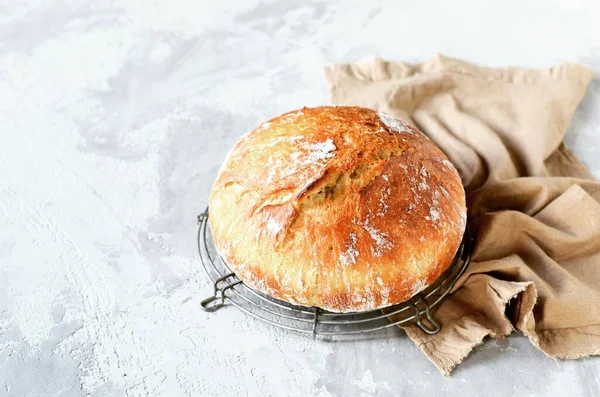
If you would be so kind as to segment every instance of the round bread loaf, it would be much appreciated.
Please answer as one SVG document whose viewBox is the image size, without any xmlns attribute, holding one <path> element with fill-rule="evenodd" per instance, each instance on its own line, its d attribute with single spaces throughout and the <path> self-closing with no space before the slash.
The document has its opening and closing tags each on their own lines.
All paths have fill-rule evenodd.
<svg viewBox="0 0 600 397">
<path fill-rule="evenodd" d="M 298 305 L 319 307 L 332 312 L 352 312 L 380 308 L 405 301 L 435 281 L 451 264 L 462 239 L 466 218 L 465 193 L 457 171 L 435 144 L 416 129 L 383 113 L 359 107 L 315 107 L 289 112 L 265 122 L 241 139 L 229 153 L 219 172 L 211 193 L 209 205 L 210 225 L 216 247 L 226 263 L 247 285 L 268 295 Z"/>
</svg>

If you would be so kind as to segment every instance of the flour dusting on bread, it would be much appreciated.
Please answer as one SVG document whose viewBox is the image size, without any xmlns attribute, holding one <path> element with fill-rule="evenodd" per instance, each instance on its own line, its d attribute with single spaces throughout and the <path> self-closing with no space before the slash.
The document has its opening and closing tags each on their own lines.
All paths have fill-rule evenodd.
<svg viewBox="0 0 600 397">
<path fill-rule="evenodd" d="M 284 228 L 284 225 L 276 218 L 272 216 L 268 216 L 265 225 L 266 231 L 271 235 L 276 235 L 281 232 Z"/>
<path fill-rule="evenodd" d="M 411 291 L 411 296 L 413 296 L 427 288 L 428 284 L 427 285 L 426 279 L 420 278 L 415 281 L 412 286 Z"/>
<path fill-rule="evenodd" d="M 323 142 L 318 142 L 311 145 L 307 145 L 308 154 L 308 160 L 312 163 L 318 162 L 335 156 L 333 152 L 337 149 L 332 139 L 329 138 Z"/>
<path fill-rule="evenodd" d="M 438 220 L 439 220 L 440 216 L 439 212 L 436 208 L 432 207 L 430 207 L 429 212 L 429 216 L 425 218 L 434 222 Z"/>
<path fill-rule="evenodd" d="M 379 206 L 377 215 L 381 216 L 385 216 L 385 215 L 389 209 L 389 207 L 386 201 L 387 199 L 391 194 L 391 188 L 392 187 L 388 186 L 386 188 L 381 190 L 380 195 Z"/>
<path fill-rule="evenodd" d="M 371 224 L 373 218 L 371 214 L 365 219 L 362 225 L 368 233 L 375 243 L 375 245 L 371 245 L 371 250 L 373 255 L 377 257 L 382 256 L 383 252 L 392 248 L 393 245 L 388 238 L 389 237 L 388 233 L 380 231 Z"/>
<path fill-rule="evenodd" d="M 441 163 L 448 168 L 454 168 L 454 166 L 450 161 L 445 159 L 441 159 Z"/>
<path fill-rule="evenodd" d="M 345 252 L 342 253 L 339 258 L 339 262 L 343 265 L 351 265 L 355 264 L 359 253 L 357 249 L 357 241 L 358 243 L 357 237 L 355 233 L 350 233 L 349 238 L 350 238 L 350 242 Z"/>
<path fill-rule="evenodd" d="M 390 129 L 398 133 L 413 133 L 410 127 L 406 124 L 392 117 L 381 111 L 378 111 L 377 114 L 380 120 Z"/>
<path fill-rule="evenodd" d="M 291 155 L 292 164 L 297 166 L 308 165 L 324 165 L 324 161 L 335 156 L 334 152 L 337 148 L 332 140 L 329 138 L 322 142 L 311 143 L 301 142 L 298 146 L 298 150 Z"/>
</svg>

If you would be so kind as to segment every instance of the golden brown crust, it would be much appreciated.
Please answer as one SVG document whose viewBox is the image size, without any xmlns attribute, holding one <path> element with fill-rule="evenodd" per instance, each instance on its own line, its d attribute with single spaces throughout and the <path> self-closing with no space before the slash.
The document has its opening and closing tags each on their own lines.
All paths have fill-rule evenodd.
<svg viewBox="0 0 600 397">
<path fill-rule="evenodd" d="M 320 307 L 335 312 L 359 311 L 383 307 L 405 301 L 433 282 L 447 269 L 461 241 L 466 219 L 465 195 L 458 173 L 442 152 L 419 131 L 382 113 L 358 107 L 318 107 L 289 112 L 266 122 L 241 139 L 230 152 L 217 177 L 210 196 L 210 224 L 216 246 L 224 260 L 247 284 L 271 296 L 299 305 Z"/>
</svg>

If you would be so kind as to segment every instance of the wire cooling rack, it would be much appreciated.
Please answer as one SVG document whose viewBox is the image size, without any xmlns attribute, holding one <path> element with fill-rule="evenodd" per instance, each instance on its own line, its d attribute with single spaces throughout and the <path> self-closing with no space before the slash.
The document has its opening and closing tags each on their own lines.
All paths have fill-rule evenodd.
<svg viewBox="0 0 600 397">
<path fill-rule="evenodd" d="M 449 268 L 434 284 L 405 302 L 385 308 L 385 314 L 381 309 L 349 313 L 333 313 L 314 307 L 297 306 L 268 296 L 249 287 L 231 271 L 217 253 L 208 225 L 208 208 L 198 218 L 199 225 L 197 238 L 200 257 L 205 272 L 213 283 L 213 294 L 201 302 L 202 309 L 208 312 L 214 312 L 226 305 L 231 304 L 252 317 L 278 327 L 307 334 L 327 336 L 357 334 L 381 330 L 390 327 L 413 323 L 428 334 L 437 334 L 441 328 L 431 312 L 450 292 L 468 265 L 473 242 L 468 226 L 453 262 Z"/>
</svg>

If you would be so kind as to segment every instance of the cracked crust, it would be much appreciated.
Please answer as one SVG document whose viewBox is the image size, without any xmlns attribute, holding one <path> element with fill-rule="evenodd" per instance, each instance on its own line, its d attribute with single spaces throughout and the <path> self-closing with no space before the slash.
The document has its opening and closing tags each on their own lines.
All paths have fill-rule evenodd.
<svg viewBox="0 0 600 397">
<path fill-rule="evenodd" d="M 240 140 L 230 152 L 219 172 L 210 196 L 210 224 L 216 246 L 224 260 L 247 284 L 269 295 L 294 304 L 319 307 L 334 312 L 361 311 L 384 307 L 405 301 L 435 281 L 449 266 L 461 241 L 466 219 L 465 195 L 458 173 L 441 151 L 419 131 L 382 113 L 358 107 L 316 107 L 289 112 L 265 122 Z"/>
</svg>

